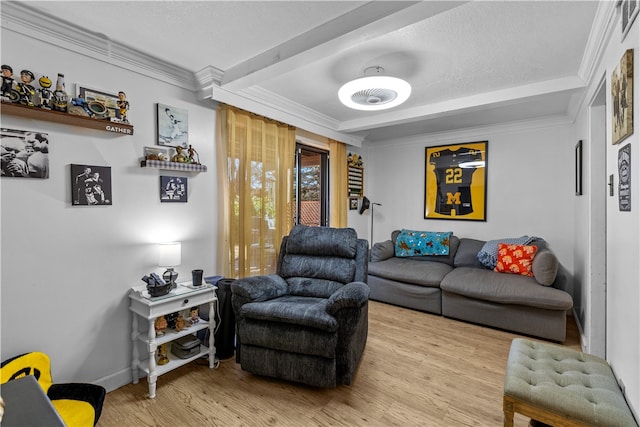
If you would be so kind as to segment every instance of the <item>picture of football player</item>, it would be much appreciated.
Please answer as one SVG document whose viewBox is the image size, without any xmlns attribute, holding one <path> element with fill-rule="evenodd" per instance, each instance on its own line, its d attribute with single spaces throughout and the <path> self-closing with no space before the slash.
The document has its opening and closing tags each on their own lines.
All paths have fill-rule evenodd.
<svg viewBox="0 0 640 427">
<path fill-rule="evenodd" d="M 455 216 L 467 215 L 473 212 L 471 185 L 474 172 L 480 167 L 483 153 L 479 150 L 467 147 L 463 147 L 456 150 L 446 149 L 432 153 L 428 161 L 435 167 L 436 183 L 437 187 L 435 205 L 435 212 L 442 215 Z"/>
</svg>

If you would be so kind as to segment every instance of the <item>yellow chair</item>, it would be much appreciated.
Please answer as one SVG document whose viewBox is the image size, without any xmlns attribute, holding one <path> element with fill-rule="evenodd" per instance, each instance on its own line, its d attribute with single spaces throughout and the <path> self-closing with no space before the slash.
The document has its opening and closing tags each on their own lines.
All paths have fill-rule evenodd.
<svg viewBox="0 0 640 427">
<path fill-rule="evenodd" d="M 91 427 L 95 426 L 101 414 L 103 403 L 107 392 L 103 387 L 86 383 L 76 383 L 54 384 L 51 377 L 50 360 L 46 354 L 39 352 L 30 352 L 4 361 L 0 367 L 0 384 L 29 375 L 35 376 L 39 384 L 47 395 L 65 423 L 69 427 Z"/>
</svg>

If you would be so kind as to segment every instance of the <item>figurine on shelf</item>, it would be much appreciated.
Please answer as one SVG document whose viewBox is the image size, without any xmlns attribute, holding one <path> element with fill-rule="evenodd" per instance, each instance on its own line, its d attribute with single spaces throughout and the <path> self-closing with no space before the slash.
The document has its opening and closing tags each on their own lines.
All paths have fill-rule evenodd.
<svg viewBox="0 0 640 427">
<path fill-rule="evenodd" d="M 199 308 L 197 307 L 192 307 L 190 310 L 190 320 L 192 325 L 198 323 L 199 321 Z"/>
<path fill-rule="evenodd" d="M 68 102 L 69 98 L 66 89 L 64 74 L 58 73 L 56 88 L 54 95 L 54 99 L 53 106 L 54 110 L 63 112 L 67 112 L 68 106 Z"/>
<path fill-rule="evenodd" d="M 128 111 L 130 107 L 129 103 L 126 99 L 126 94 L 121 90 L 118 94 L 118 99 L 119 99 L 116 103 L 118 107 L 116 114 L 118 119 L 119 119 L 124 123 L 129 123 L 127 116 Z"/>
<path fill-rule="evenodd" d="M 188 162 L 191 163 L 196 164 L 200 164 L 199 159 L 199 155 L 196 150 L 191 146 L 193 145 L 189 145 L 188 152 Z"/>
<path fill-rule="evenodd" d="M 52 103 L 53 93 L 50 89 L 52 85 L 52 81 L 46 76 L 42 76 L 38 81 L 42 89 L 38 89 L 40 100 L 38 107 L 49 110 L 53 109 L 52 108 Z"/>
<path fill-rule="evenodd" d="M 185 321 L 182 315 L 183 314 L 179 314 L 176 320 L 175 329 L 179 332 L 183 330 L 186 326 Z"/>
<path fill-rule="evenodd" d="M 29 70 L 21 70 L 21 83 L 16 83 L 16 88 L 20 97 L 18 102 L 23 105 L 34 106 L 32 99 L 36 93 L 35 89 L 31 84 L 35 79 L 34 74 Z"/>
<path fill-rule="evenodd" d="M 171 160 L 173 162 L 183 163 L 187 163 L 188 159 L 185 155 L 183 151 L 184 150 L 182 146 L 177 146 L 175 147 L 176 151 L 176 155 L 173 156 Z"/>
<path fill-rule="evenodd" d="M 160 365 L 164 365 L 168 363 L 169 363 L 169 359 L 167 355 L 166 344 L 161 344 L 157 349 L 157 364 Z"/>
<path fill-rule="evenodd" d="M 11 66 L 7 65 L 1 65 L 2 82 L 1 93 L 2 99 L 8 101 L 15 102 L 19 99 L 19 95 L 17 91 L 13 88 L 14 79 L 13 78 L 13 70 Z"/>
<path fill-rule="evenodd" d="M 156 336 L 160 336 L 164 335 L 164 332 L 167 327 L 167 322 L 164 316 L 160 316 L 155 320 L 154 324 L 154 328 L 156 333 Z"/>
</svg>

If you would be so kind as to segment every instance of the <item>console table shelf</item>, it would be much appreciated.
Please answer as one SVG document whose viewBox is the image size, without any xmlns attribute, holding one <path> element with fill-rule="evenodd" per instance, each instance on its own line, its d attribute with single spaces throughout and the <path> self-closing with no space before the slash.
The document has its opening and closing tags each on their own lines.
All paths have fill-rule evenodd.
<svg viewBox="0 0 640 427">
<path fill-rule="evenodd" d="M 199 164 L 189 163 L 170 162 L 166 161 L 152 160 L 141 160 L 140 165 L 142 167 L 150 167 L 169 170 L 176 170 L 192 172 L 207 172 L 207 166 Z"/>
<path fill-rule="evenodd" d="M 12 103 L 2 102 L 1 107 L 1 113 L 11 115 L 18 116 L 31 119 L 40 120 L 86 128 L 124 135 L 133 135 L 134 131 L 133 125 L 129 124 L 112 122 L 105 119 L 95 119 L 52 110 L 48 110 L 36 107 L 30 107 Z"/>
</svg>

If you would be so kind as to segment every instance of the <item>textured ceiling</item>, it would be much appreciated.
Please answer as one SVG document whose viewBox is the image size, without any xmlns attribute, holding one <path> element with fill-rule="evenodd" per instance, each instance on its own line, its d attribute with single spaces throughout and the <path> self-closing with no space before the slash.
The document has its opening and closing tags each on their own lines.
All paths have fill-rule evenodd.
<svg viewBox="0 0 640 427">
<path fill-rule="evenodd" d="M 553 117 L 568 117 L 573 102 L 580 98 L 585 84 L 581 66 L 599 3 L 594 1 L 500 1 L 446 2 L 248 1 L 125 1 L 28 2 L 28 6 L 47 16 L 73 23 L 94 35 L 129 46 L 150 56 L 197 74 L 207 70 L 216 76 L 212 85 L 204 89 L 204 96 L 232 104 L 329 136 L 343 135 L 352 142 L 386 140 L 419 134 Z M 350 79 L 362 76 L 364 68 L 381 65 L 387 73 L 408 80 L 413 86 L 412 96 L 405 104 L 392 110 L 369 112 L 351 110 L 338 103 L 337 92 L 340 86 Z"/>
</svg>

